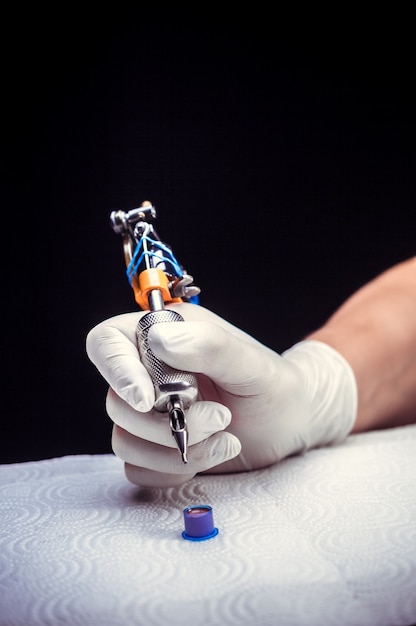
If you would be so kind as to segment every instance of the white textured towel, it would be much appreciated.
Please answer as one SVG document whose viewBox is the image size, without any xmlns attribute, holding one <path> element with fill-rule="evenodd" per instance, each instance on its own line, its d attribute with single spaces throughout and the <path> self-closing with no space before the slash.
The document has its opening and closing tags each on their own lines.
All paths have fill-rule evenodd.
<svg viewBox="0 0 416 626">
<path fill-rule="evenodd" d="M 112 455 L 74 456 L 36 462 L 0 466 L 0 626 L 172 626 L 190 624 L 197 626 L 403 626 L 416 623 L 416 426 L 352 436 L 338 446 L 314 450 L 262 471 L 222 476 L 198 476 L 183 487 L 164 490 L 139 490 L 125 479 L 122 462 Z M 219 534 L 214 538 L 200 543 L 182 539 L 184 507 L 194 504 L 211 504 Z"/>
</svg>

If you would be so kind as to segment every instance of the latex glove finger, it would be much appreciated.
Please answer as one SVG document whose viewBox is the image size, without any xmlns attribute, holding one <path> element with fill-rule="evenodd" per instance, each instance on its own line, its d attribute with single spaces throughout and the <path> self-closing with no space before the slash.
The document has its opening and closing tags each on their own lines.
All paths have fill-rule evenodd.
<svg viewBox="0 0 416 626">
<path fill-rule="evenodd" d="M 182 475 L 165 474 L 155 471 L 125 463 L 124 467 L 126 476 L 129 481 L 137 486 L 153 488 L 161 488 L 181 486 L 194 477 L 194 474 Z"/>
<path fill-rule="evenodd" d="M 154 388 L 149 375 L 141 362 L 137 346 L 135 331 L 138 321 L 143 314 L 137 313 L 118 316 L 105 321 L 93 328 L 87 335 L 86 346 L 88 356 L 101 374 L 118 395 L 137 410 L 145 412 L 150 410 L 154 403 Z"/>
<path fill-rule="evenodd" d="M 261 393 L 269 393 L 271 388 L 276 385 L 276 377 L 281 357 L 265 346 L 261 346 L 253 341 L 247 341 L 244 334 L 231 333 L 225 328 L 214 323 L 204 321 L 181 324 L 168 322 L 153 326 L 150 330 L 148 336 L 149 345 L 156 355 L 169 365 L 176 368 L 204 374 L 226 391 L 243 396 L 249 395 L 253 392 L 257 395 Z M 267 367 L 268 358 L 273 362 L 272 367 Z M 267 375 L 270 371 L 274 374 L 272 379 Z"/>
<path fill-rule="evenodd" d="M 115 424 L 131 434 L 151 442 L 168 447 L 176 447 L 169 425 L 168 414 L 152 410 L 146 413 L 139 413 L 124 401 L 110 388 L 107 395 L 106 409 L 108 414 Z M 189 446 L 206 439 L 216 432 L 224 429 L 231 423 L 231 413 L 228 408 L 216 402 L 211 401 L 197 402 L 187 410 L 187 417 Z"/>
<path fill-rule="evenodd" d="M 234 436 L 226 432 L 217 433 L 201 442 L 189 447 L 188 452 L 188 463 L 184 464 L 176 449 L 164 447 L 138 438 L 116 425 L 113 429 L 112 446 L 115 454 L 130 465 L 144 468 L 166 476 L 161 481 L 166 486 L 169 481 L 168 475 L 172 475 L 173 484 L 178 484 L 178 476 L 182 477 L 184 482 L 194 475 L 235 457 L 241 452 L 241 446 L 239 440 Z"/>
</svg>

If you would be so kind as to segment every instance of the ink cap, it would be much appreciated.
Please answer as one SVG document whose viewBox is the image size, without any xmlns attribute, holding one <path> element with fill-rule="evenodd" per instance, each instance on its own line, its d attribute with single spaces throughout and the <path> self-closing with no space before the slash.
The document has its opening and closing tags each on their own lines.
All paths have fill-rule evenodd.
<svg viewBox="0 0 416 626">
<path fill-rule="evenodd" d="M 194 541 L 203 541 L 215 537 L 218 533 L 218 528 L 214 527 L 213 514 L 212 507 L 208 505 L 203 504 L 201 505 L 195 505 L 187 507 L 183 510 L 185 530 L 182 533 L 182 537 L 187 540 Z"/>
</svg>

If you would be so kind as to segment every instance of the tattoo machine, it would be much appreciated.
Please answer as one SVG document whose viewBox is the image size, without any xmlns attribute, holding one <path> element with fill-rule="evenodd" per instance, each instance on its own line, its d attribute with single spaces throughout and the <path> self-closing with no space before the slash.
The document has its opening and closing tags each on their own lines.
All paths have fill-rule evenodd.
<svg viewBox="0 0 416 626">
<path fill-rule="evenodd" d="M 137 342 L 142 361 L 152 379 L 155 391 L 155 401 L 154 408 L 161 413 L 168 413 L 171 431 L 184 463 L 188 461 L 187 457 L 188 435 L 185 411 L 195 402 L 198 392 L 196 377 L 193 373 L 176 370 L 162 361 L 153 353 L 148 344 L 148 333 L 152 325 L 167 322 L 184 322 L 183 317 L 176 312 L 165 308 L 165 304 L 187 301 L 197 303 L 200 289 L 193 284 L 193 277 L 185 272 L 174 256 L 170 247 L 161 241 L 154 228 L 153 223 L 156 218 L 156 208 L 148 201 L 144 201 L 141 206 L 125 212 L 121 210 L 113 211 L 110 216 L 111 226 L 116 233 L 122 235 L 123 248 L 126 265 L 126 273 L 137 303 L 144 310 L 149 311 L 139 321 L 136 331 Z"/>
</svg>

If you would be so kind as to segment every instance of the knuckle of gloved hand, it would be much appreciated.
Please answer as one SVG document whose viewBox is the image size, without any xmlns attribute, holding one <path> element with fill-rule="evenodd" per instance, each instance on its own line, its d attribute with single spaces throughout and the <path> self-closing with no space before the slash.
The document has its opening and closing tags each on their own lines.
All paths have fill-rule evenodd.
<svg viewBox="0 0 416 626">
<path fill-rule="evenodd" d="M 121 400 L 119 397 L 111 387 L 109 387 L 107 393 L 106 397 L 105 404 L 106 411 L 109 417 L 114 421 L 114 417 L 116 416 L 119 411 L 118 405 L 120 404 Z"/>
<path fill-rule="evenodd" d="M 202 472 L 222 463 L 227 460 L 233 458 L 241 451 L 241 447 L 237 439 L 228 433 L 221 432 L 215 434 L 192 447 L 189 452 L 189 457 L 193 467 L 197 468 L 196 472 Z"/>
<path fill-rule="evenodd" d="M 112 432 L 111 444 L 114 454 L 118 457 L 124 461 L 128 461 L 132 462 L 131 438 L 130 434 L 122 428 L 116 424 L 114 424 Z"/>
<path fill-rule="evenodd" d="M 94 361 L 100 358 L 101 353 L 106 351 L 107 346 L 114 339 L 115 329 L 110 326 L 107 321 L 98 324 L 87 333 L 86 340 L 86 351 L 90 359 Z"/>
<path fill-rule="evenodd" d="M 189 430 L 190 446 L 203 440 L 217 432 L 225 429 L 231 423 L 231 411 L 226 406 L 214 401 L 199 401 L 190 407 L 187 416 Z"/>
<path fill-rule="evenodd" d="M 95 358 L 98 342 L 98 327 L 96 326 L 89 331 L 86 337 L 85 344 L 87 355 L 92 362 L 94 362 L 96 357 Z"/>
</svg>

